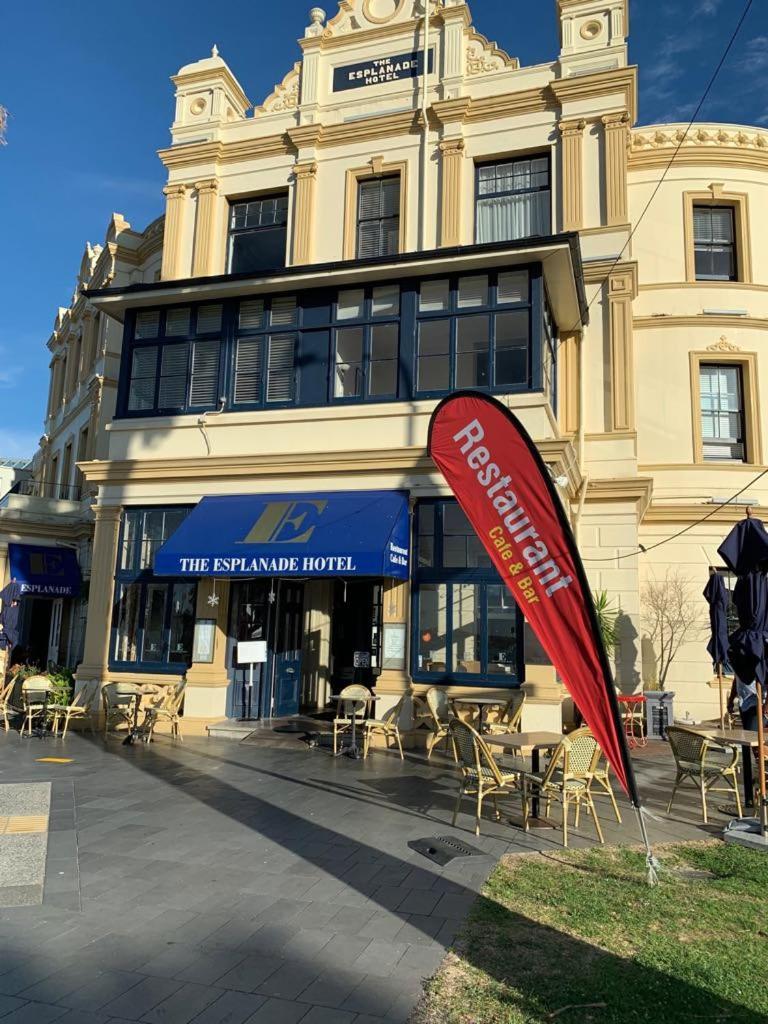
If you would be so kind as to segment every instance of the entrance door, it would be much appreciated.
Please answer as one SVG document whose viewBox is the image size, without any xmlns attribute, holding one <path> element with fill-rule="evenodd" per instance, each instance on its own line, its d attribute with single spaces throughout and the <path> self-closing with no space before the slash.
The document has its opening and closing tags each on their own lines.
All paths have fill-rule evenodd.
<svg viewBox="0 0 768 1024">
<path fill-rule="evenodd" d="M 338 693 L 343 687 L 352 683 L 358 683 L 372 687 L 381 670 L 382 602 L 383 588 L 380 581 L 363 579 L 351 581 L 335 581 L 331 640 L 332 660 L 332 684 L 334 693 Z"/>
<path fill-rule="evenodd" d="M 63 608 L 63 598 L 55 598 L 52 603 L 51 618 L 49 634 L 47 660 L 49 664 L 58 664 Z"/>
<path fill-rule="evenodd" d="M 303 641 L 303 606 L 304 584 L 281 580 L 278 584 L 275 643 L 273 665 L 273 691 L 274 701 L 272 709 L 272 717 L 283 717 L 298 714 L 300 699 L 301 669 L 301 657 Z"/>
<path fill-rule="evenodd" d="M 259 717 L 261 708 L 270 689 L 270 674 L 267 664 L 256 664 L 253 668 L 253 687 L 249 694 L 250 666 L 240 664 L 237 660 L 237 643 L 245 641 L 266 641 L 270 644 L 272 631 L 271 627 L 272 607 L 270 600 L 270 580 L 255 580 L 235 583 L 233 587 L 229 636 L 229 662 L 233 671 L 233 681 L 227 714 L 236 719 Z"/>
</svg>

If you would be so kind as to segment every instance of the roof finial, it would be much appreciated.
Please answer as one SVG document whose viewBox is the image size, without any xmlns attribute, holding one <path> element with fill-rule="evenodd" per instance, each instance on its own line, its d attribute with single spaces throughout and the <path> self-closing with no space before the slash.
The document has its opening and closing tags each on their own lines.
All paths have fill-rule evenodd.
<svg viewBox="0 0 768 1024">
<path fill-rule="evenodd" d="M 219 51 L 217 46 L 214 42 L 214 44 L 211 51 L 211 55 L 214 59 L 215 58 L 219 56 Z"/>
</svg>

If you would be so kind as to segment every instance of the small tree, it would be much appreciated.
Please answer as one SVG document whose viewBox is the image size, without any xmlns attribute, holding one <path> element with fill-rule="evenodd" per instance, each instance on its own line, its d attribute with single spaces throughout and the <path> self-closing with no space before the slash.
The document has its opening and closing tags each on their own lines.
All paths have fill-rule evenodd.
<svg viewBox="0 0 768 1024">
<path fill-rule="evenodd" d="M 598 626 L 607 652 L 609 655 L 614 653 L 618 645 L 617 620 L 621 610 L 611 601 L 607 592 L 603 590 L 594 592 L 593 598 Z"/>
<path fill-rule="evenodd" d="M 663 579 L 652 578 L 647 581 L 642 590 L 643 616 L 648 639 L 651 643 L 655 663 L 653 667 L 654 682 L 664 689 L 671 665 L 685 643 L 700 636 L 702 631 L 700 612 L 701 601 L 697 599 L 692 581 L 677 570 L 667 568 Z"/>
</svg>

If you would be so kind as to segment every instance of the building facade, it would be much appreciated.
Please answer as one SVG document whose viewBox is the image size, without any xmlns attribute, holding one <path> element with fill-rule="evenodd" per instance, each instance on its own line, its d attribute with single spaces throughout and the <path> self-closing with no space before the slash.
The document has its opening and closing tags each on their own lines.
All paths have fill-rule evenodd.
<svg viewBox="0 0 768 1024">
<path fill-rule="evenodd" d="M 592 579 L 620 608 L 617 683 L 628 692 L 652 680 L 658 653 L 644 634 L 643 594 L 669 569 L 685 575 L 698 595 L 720 539 L 742 512 L 733 506 L 701 519 L 761 471 L 760 346 L 768 319 L 768 248 L 750 220 L 768 197 L 768 133 L 736 126 L 698 126 L 685 141 L 652 205 L 646 206 L 685 129 L 679 125 L 637 128 L 637 69 L 627 62 L 628 0 L 557 0 L 561 47 L 551 63 L 527 68 L 474 28 L 468 4 L 450 0 L 424 7 L 417 0 L 343 0 L 333 18 L 313 7 L 295 66 L 255 110 L 218 51 L 178 71 L 172 144 L 159 154 L 168 171 L 161 277 L 87 286 L 87 304 L 124 327 L 115 410 L 100 453 L 78 460 L 79 472 L 98 493 L 82 681 L 187 677 L 186 721 L 193 731 L 223 719 L 318 709 L 349 680 L 373 684 L 382 707 L 431 685 L 497 692 L 525 685 L 527 727 L 553 726 L 568 712 L 561 687 L 425 452 L 428 421 L 439 398 L 460 387 L 495 393 L 521 417 L 558 483 Z M 666 682 L 678 691 L 678 708 L 700 719 L 718 706 L 702 638 L 683 649 Z M 259 643 L 253 679 L 236 646 Z M 744 495 L 757 506 L 768 494 L 759 482 Z M 679 540 L 649 549 L 687 526 Z"/>
<path fill-rule="evenodd" d="M 0 581 L 4 585 L 16 578 L 23 591 L 17 636 L 12 639 L 29 661 L 43 667 L 52 662 L 75 669 L 82 659 L 92 558 L 93 518 L 91 507 L 96 495 L 95 487 L 87 485 L 77 464 L 108 457 L 107 426 L 114 417 L 122 341 L 122 325 L 95 308 L 82 294 L 86 287 L 122 286 L 159 277 L 164 223 L 160 217 L 143 232 L 135 232 L 121 214 L 112 214 L 103 245 L 86 244 L 71 305 L 59 309 L 47 345 L 51 355 L 48 399 L 41 443 L 26 472 L 15 474 L 0 490 Z M 6 648 L 3 658 L 13 653 Z"/>
</svg>

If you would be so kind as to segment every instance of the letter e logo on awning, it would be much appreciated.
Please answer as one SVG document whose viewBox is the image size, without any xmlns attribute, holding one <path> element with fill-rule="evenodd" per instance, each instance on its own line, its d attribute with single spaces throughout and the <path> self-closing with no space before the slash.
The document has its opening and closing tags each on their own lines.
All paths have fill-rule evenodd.
<svg viewBox="0 0 768 1024">
<path fill-rule="evenodd" d="M 310 540 L 327 505 L 327 500 L 309 500 L 272 502 L 266 505 L 261 515 L 241 543 L 246 544 L 299 544 L 306 543 Z"/>
</svg>

